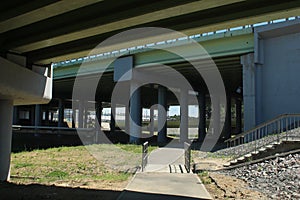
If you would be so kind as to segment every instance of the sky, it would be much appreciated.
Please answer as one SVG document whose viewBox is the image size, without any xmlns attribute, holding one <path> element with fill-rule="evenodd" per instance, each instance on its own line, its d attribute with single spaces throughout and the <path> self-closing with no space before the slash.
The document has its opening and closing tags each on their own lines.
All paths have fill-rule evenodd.
<svg viewBox="0 0 300 200">
<path fill-rule="evenodd" d="M 171 106 L 170 105 L 168 114 L 169 116 L 180 115 L 180 106 Z M 189 105 L 189 117 L 198 117 L 198 106 L 193 105 Z M 125 108 L 117 108 L 117 113 L 125 114 Z M 103 110 L 103 114 L 110 114 L 110 108 L 104 108 Z M 150 112 L 149 109 L 144 109 L 143 111 L 143 115 L 149 115 Z"/>
</svg>

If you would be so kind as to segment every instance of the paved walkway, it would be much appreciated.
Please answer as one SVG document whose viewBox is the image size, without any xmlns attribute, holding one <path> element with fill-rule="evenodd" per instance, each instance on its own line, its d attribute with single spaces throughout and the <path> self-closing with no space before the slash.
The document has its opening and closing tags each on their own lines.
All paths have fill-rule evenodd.
<svg viewBox="0 0 300 200">
<path fill-rule="evenodd" d="M 119 197 L 118 200 L 187 200 L 212 199 L 197 175 L 180 170 L 176 171 L 172 170 L 172 166 L 182 166 L 184 162 L 184 150 L 177 148 L 160 148 L 152 152 L 149 156 L 148 165 L 144 172 L 137 172 L 131 181 L 126 188 Z"/>
</svg>

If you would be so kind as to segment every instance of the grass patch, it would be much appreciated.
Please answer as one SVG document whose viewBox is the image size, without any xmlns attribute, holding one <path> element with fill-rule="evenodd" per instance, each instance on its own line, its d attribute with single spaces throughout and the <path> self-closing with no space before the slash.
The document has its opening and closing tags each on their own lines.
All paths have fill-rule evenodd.
<svg viewBox="0 0 300 200">
<path fill-rule="evenodd" d="M 34 166 L 32 163 L 15 163 L 13 167 L 17 169 L 24 168 L 25 168 L 28 167 L 26 168 Z"/>
<path fill-rule="evenodd" d="M 142 151 L 142 145 L 129 144 L 123 145 L 125 144 L 116 144 L 116 146 L 122 149 L 122 150 L 134 153 L 141 153 Z M 155 149 L 159 148 L 155 146 L 150 146 L 149 145 L 148 150 L 149 153 Z"/>
<path fill-rule="evenodd" d="M 43 150 L 36 150 L 28 152 L 23 152 L 13 153 L 11 157 L 11 168 L 12 182 L 16 181 L 19 183 L 31 183 L 52 184 L 63 181 L 66 182 L 75 182 L 79 184 L 91 181 L 109 181 L 110 183 L 126 181 L 132 176 L 132 171 L 127 174 L 127 169 L 138 166 L 140 161 L 140 155 L 137 156 L 137 163 L 132 164 L 130 158 L 130 154 L 125 152 L 124 155 L 120 156 L 120 151 L 113 151 L 111 146 L 103 144 L 99 145 L 99 159 L 96 159 L 84 146 L 70 147 L 62 147 Z M 141 153 L 141 145 L 134 145 L 118 144 L 117 146 L 123 150 L 135 153 Z M 125 165 L 124 171 L 114 168 L 119 165 L 123 168 Z M 129 162 L 133 165 L 122 164 L 124 160 Z M 149 147 L 150 152 L 157 147 Z M 125 157 L 127 154 L 129 158 Z"/>
<path fill-rule="evenodd" d="M 69 176 L 69 174 L 63 171 L 62 171 L 57 170 L 53 171 L 46 175 L 46 177 L 47 177 L 51 179 L 63 179 Z"/>
<path fill-rule="evenodd" d="M 206 157 L 211 158 L 217 158 L 226 159 L 230 159 L 233 157 L 230 155 L 225 155 L 209 152 L 208 152 L 206 156 Z"/>
<path fill-rule="evenodd" d="M 207 171 L 199 171 L 201 172 L 197 172 L 199 173 L 197 174 L 201 180 L 204 185 L 211 184 L 212 182 L 211 177 L 210 179 L 209 175 Z"/>
</svg>

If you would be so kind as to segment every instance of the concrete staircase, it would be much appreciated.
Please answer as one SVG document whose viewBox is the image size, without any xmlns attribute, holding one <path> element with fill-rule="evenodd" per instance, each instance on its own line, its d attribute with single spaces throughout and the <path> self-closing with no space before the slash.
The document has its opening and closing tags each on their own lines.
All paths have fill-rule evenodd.
<svg viewBox="0 0 300 200">
<path fill-rule="evenodd" d="M 232 160 L 224 165 L 224 167 L 230 167 L 256 160 L 260 159 L 273 155 L 290 151 L 298 149 L 300 149 L 300 140 L 290 140 L 292 141 L 287 140 L 287 141 L 274 142 L 270 144 L 264 146 L 256 150 Z"/>
</svg>

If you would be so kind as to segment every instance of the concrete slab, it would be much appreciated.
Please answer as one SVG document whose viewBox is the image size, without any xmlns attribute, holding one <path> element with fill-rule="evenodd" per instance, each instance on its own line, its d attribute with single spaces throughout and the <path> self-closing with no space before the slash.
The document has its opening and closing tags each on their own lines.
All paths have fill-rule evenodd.
<svg viewBox="0 0 300 200">
<path fill-rule="evenodd" d="M 180 164 L 184 164 L 184 149 L 178 148 L 170 148 L 164 147 L 155 150 L 151 152 L 148 158 L 148 163 L 145 169 L 144 168 L 144 172 L 170 172 L 170 168 L 169 165 Z"/>
<path fill-rule="evenodd" d="M 131 182 L 122 193 L 118 199 L 121 200 L 132 200 L 139 199 L 148 200 L 152 199 L 159 200 L 164 199 L 173 200 L 182 199 L 180 200 L 212 199 L 212 198 L 196 174 L 175 174 L 158 172 L 158 173 L 153 172 L 149 173 L 137 173 L 133 178 Z"/>
</svg>

